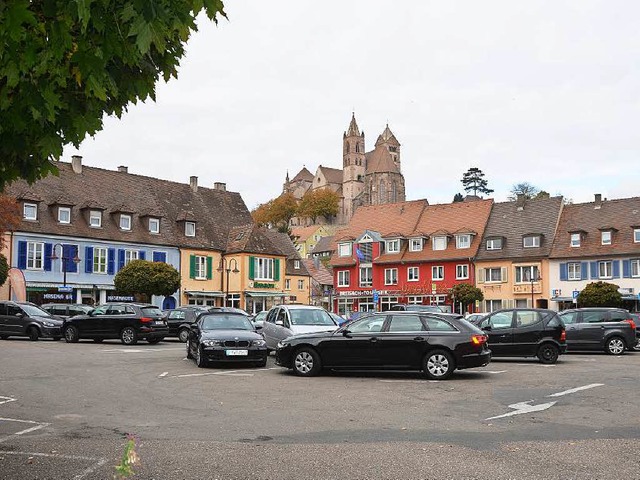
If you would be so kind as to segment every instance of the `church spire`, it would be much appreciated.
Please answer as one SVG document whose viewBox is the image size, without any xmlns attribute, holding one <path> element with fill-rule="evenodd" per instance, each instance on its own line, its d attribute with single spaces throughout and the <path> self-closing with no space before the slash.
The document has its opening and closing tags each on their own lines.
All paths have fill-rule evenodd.
<svg viewBox="0 0 640 480">
<path fill-rule="evenodd" d="M 349 126 L 347 131 L 345 135 L 348 137 L 355 136 L 360 136 L 360 132 L 355 118 L 355 114 L 356 113 L 352 112 L 352 118 Z"/>
</svg>

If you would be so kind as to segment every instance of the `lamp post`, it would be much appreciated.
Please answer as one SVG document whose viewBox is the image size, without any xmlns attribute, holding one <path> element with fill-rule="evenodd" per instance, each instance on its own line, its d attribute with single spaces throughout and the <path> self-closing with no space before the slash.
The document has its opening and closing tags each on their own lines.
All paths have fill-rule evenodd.
<svg viewBox="0 0 640 480">
<path fill-rule="evenodd" d="M 63 285 L 66 291 L 67 281 L 67 262 L 72 261 L 76 264 L 80 263 L 81 260 L 78 255 L 77 250 L 75 256 L 72 258 L 65 256 L 64 251 L 64 245 L 60 243 L 55 243 L 52 248 L 52 254 L 49 259 L 53 261 L 60 258 L 62 262 L 63 278 Z M 56 254 L 56 247 L 60 247 L 61 254 L 59 258 Z"/>
<path fill-rule="evenodd" d="M 237 261 L 235 258 L 231 258 L 228 262 L 226 257 L 221 257 L 219 265 L 217 271 L 221 272 L 226 271 L 226 281 L 225 288 L 226 286 L 224 301 L 224 306 L 228 306 L 229 284 L 229 276 L 231 272 L 235 273 L 239 273 Z M 231 269 L 233 264 L 233 270 Z"/>
<path fill-rule="evenodd" d="M 535 308 L 534 299 L 534 282 L 539 282 L 541 279 L 537 266 L 533 266 L 530 273 L 531 296 L 531 304 L 532 308 Z"/>
</svg>

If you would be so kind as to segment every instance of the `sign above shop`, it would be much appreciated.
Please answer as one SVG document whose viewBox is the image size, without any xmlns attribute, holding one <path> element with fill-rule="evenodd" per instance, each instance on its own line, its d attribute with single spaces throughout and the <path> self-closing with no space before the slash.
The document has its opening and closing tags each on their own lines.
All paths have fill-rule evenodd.
<svg viewBox="0 0 640 480">
<path fill-rule="evenodd" d="M 133 296 L 119 295 L 107 295 L 106 299 L 108 303 L 109 302 L 134 302 L 134 299 L 135 300 Z"/>
<path fill-rule="evenodd" d="M 73 287 L 71 286 L 61 286 L 57 288 L 58 292 L 67 293 L 72 293 L 73 291 Z"/>
<path fill-rule="evenodd" d="M 65 301 L 74 299 L 72 294 L 56 293 L 46 293 L 41 296 L 45 300 L 65 300 Z"/>
<path fill-rule="evenodd" d="M 254 288 L 260 288 L 275 289 L 277 285 L 269 283 L 254 282 Z"/>
</svg>

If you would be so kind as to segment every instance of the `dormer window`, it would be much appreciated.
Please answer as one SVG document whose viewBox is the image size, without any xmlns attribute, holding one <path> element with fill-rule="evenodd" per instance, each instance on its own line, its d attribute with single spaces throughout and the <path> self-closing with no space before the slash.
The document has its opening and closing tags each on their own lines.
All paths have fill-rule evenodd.
<svg viewBox="0 0 640 480">
<path fill-rule="evenodd" d="M 120 217 L 120 223 L 119 225 L 121 230 L 128 231 L 132 230 L 131 229 L 131 215 L 125 214 L 121 214 Z"/>
<path fill-rule="evenodd" d="M 160 229 L 160 220 L 157 218 L 149 218 L 149 232 L 153 234 L 158 234 Z"/>
<path fill-rule="evenodd" d="M 23 208 L 23 218 L 26 220 L 37 220 L 37 211 L 38 209 L 37 204 L 29 203 L 24 203 Z"/>
<path fill-rule="evenodd" d="M 294 269 L 300 269 L 300 262 L 299 260 L 295 260 L 294 263 Z"/>
<path fill-rule="evenodd" d="M 348 257 L 352 255 L 352 247 L 351 243 L 340 243 L 338 249 L 339 256 L 344 257 Z"/>
<path fill-rule="evenodd" d="M 422 251 L 423 249 L 423 240 L 422 238 L 418 238 L 416 239 L 410 239 L 409 244 L 409 250 L 413 252 Z"/>
<path fill-rule="evenodd" d="M 536 235 L 529 235 L 531 236 L 527 236 L 523 237 L 523 247 L 526 248 L 533 248 L 540 247 L 540 236 Z"/>
<path fill-rule="evenodd" d="M 185 236 L 190 237 L 195 237 L 196 235 L 196 226 L 195 222 L 185 222 Z"/>
<path fill-rule="evenodd" d="M 432 249 L 435 250 L 445 250 L 447 247 L 447 237 L 445 236 L 436 236 L 432 237 Z"/>
<path fill-rule="evenodd" d="M 90 213 L 89 222 L 89 226 L 95 228 L 101 228 L 102 212 L 98 210 L 91 210 Z"/>
<path fill-rule="evenodd" d="M 400 249 L 400 241 L 399 239 L 395 239 L 393 240 L 389 240 L 385 242 L 386 244 L 386 252 L 389 253 L 399 253 Z"/>
<path fill-rule="evenodd" d="M 487 239 L 486 244 L 486 249 L 489 250 L 501 250 L 503 247 L 503 242 L 502 238 L 493 238 L 491 239 Z"/>
<path fill-rule="evenodd" d="M 581 243 L 581 234 L 579 233 L 573 233 L 571 234 L 570 245 L 572 247 L 580 247 Z"/>
<path fill-rule="evenodd" d="M 640 243 L 640 228 L 636 228 L 635 230 L 634 228 L 634 243 Z"/>
<path fill-rule="evenodd" d="M 609 230 L 605 231 L 601 231 L 601 244 L 604 245 L 611 245 L 612 241 L 612 232 Z"/>
<path fill-rule="evenodd" d="M 464 235 L 457 235 L 456 238 L 456 248 L 459 249 L 465 249 L 470 248 L 471 242 L 471 235 L 467 234 L 462 234 Z"/>
<path fill-rule="evenodd" d="M 62 224 L 70 224 L 71 220 L 71 208 L 69 207 L 58 207 L 58 222 Z"/>
</svg>

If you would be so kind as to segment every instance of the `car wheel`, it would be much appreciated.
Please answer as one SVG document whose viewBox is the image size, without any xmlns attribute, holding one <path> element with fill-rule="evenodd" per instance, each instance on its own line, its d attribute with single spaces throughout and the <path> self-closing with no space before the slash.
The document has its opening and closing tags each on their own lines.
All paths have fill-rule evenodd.
<svg viewBox="0 0 640 480">
<path fill-rule="evenodd" d="M 184 328 L 180 330 L 178 334 L 178 338 L 182 343 L 187 342 L 189 333 L 189 330 Z"/>
<path fill-rule="evenodd" d="M 187 359 L 191 359 L 194 357 L 192 356 L 190 348 L 191 348 L 191 344 L 190 341 L 187 340 L 186 345 L 186 357 Z"/>
<path fill-rule="evenodd" d="M 559 355 L 559 349 L 556 345 L 549 343 L 545 343 L 539 347 L 536 355 L 541 363 L 546 364 L 554 364 L 557 362 Z"/>
<path fill-rule="evenodd" d="M 157 338 L 153 338 L 147 339 L 147 342 L 150 344 L 157 344 L 165 338 L 163 337 L 159 337 Z"/>
<path fill-rule="evenodd" d="M 607 339 L 605 350 L 607 354 L 614 355 L 622 355 L 626 349 L 626 345 L 623 339 L 619 337 L 615 336 Z"/>
<path fill-rule="evenodd" d="M 267 363 L 267 359 L 263 359 L 265 360 L 256 363 L 256 367 L 258 368 L 261 368 L 266 367 Z"/>
<path fill-rule="evenodd" d="M 79 340 L 79 332 L 76 326 L 70 325 L 72 326 L 67 326 L 64 331 L 64 335 L 66 343 L 77 343 Z"/>
<path fill-rule="evenodd" d="M 31 341 L 36 341 L 38 340 L 40 336 L 39 332 L 37 328 L 32 326 L 27 329 L 27 335 Z"/>
<path fill-rule="evenodd" d="M 314 349 L 307 347 L 303 347 L 296 352 L 294 356 L 293 368 L 295 373 L 300 376 L 313 376 L 318 375 L 321 369 L 321 364 L 320 357 Z"/>
<path fill-rule="evenodd" d="M 423 364 L 423 370 L 428 379 L 435 380 L 442 380 L 446 379 L 451 375 L 455 368 L 455 363 L 451 354 L 444 350 L 435 350 L 430 352 L 424 357 Z"/>
<path fill-rule="evenodd" d="M 103 343 L 104 339 L 105 338 L 94 338 L 93 341 L 95 343 Z"/>
<path fill-rule="evenodd" d="M 195 356 L 196 365 L 200 368 L 204 368 L 208 365 L 205 359 L 205 356 L 202 350 L 202 347 L 198 347 L 196 351 L 196 358 Z"/>
<path fill-rule="evenodd" d="M 137 334 L 134 328 L 130 327 L 126 327 L 122 329 L 120 337 L 121 341 L 124 345 L 135 345 L 137 342 Z"/>
</svg>

